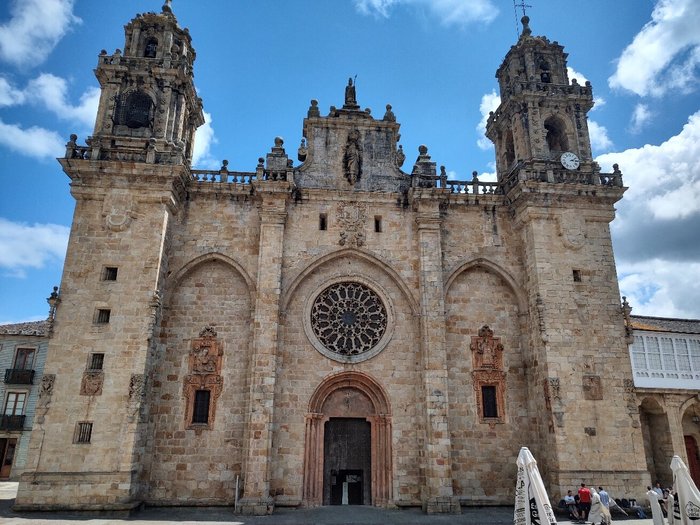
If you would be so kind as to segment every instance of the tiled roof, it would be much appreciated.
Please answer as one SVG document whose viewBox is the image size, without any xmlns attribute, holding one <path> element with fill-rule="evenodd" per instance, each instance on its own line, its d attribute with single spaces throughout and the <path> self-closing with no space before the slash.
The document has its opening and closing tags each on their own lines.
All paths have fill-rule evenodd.
<svg viewBox="0 0 700 525">
<path fill-rule="evenodd" d="M 632 315 L 631 318 L 633 329 L 637 330 L 680 333 L 691 334 L 700 334 L 700 320 L 664 318 Z"/>
<path fill-rule="evenodd" d="M 12 335 L 35 336 L 47 336 L 49 325 L 48 320 L 42 320 L 40 321 L 26 322 L 10 324 L 0 325 L 0 335 Z"/>
</svg>

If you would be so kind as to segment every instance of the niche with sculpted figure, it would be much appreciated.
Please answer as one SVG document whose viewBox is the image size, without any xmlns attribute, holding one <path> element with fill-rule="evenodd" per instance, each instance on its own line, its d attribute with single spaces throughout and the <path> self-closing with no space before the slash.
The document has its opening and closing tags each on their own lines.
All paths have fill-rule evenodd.
<svg viewBox="0 0 700 525">
<path fill-rule="evenodd" d="M 472 336 L 470 348 L 472 352 L 472 378 L 479 420 L 492 426 L 497 423 L 505 423 L 505 400 L 506 374 L 503 369 L 503 346 L 500 342 L 500 338 L 494 337 L 493 332 L 488 325 L 484 325 L 479 331 L 477 336 Z"/>
<path fill-rule="evenodd" d="M 217 334 L 212 327 L 206 327 L 200 332 L 199 338 L 192 340 L 192 347 L 188 357 L 189 373 L 185 376 L 183 394 L 186 400 L 185 421 L 185 428 L 199 430 L 213 428 L 216 410 L 216 402 L 221 393 L 223 385 L 223 379 L 221 375 L 223 352 L 223 344 L 217 340 Z"/>
</svg>

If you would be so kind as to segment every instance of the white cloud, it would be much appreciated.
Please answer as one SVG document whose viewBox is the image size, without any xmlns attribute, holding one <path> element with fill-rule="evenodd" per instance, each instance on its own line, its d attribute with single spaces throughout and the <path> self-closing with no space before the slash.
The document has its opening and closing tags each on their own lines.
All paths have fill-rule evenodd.
<svg viewBox="0 0 700 525">
<path fill-rule="evenodd" d="M 61 156 L 65 151 L 65 141 L 55 132 L 38 127 L 23 128 L 14 124 L 7 124 L 0 120 L 0 144 L 22 155 L 39 158 L 55 158 Z"/>
<path fill-rule="evenodd" d="M 616 153 L 610 153 L 599 156 L 596 160 L 607 170 L 614 163 L 618 163 L 625 175 L 625 181 L 629 186 L 625 200 L 628 204 L 633 203 L 639 208 L 644 208 L 644 214 L 660 219 L 682 218 L 691 214 L 700 213 L 700 198 L 697 193 L 700 188 L 700 111 L 690 116 L 680 133 L 659 145 L 649 145 Z"/>
<path fill-rule="evenodd" d="M 23 103 L 25 99 L 25 95 L 23 91 L 17 89 L 8 82 L 6 78 L 0 77 L 0 107 L 17 105 Z"/>
<path fill-rule="evenodd" d="M 210 151 L 211 145 L 217 142 L 212 125 L 212 118 L 210 113 L 203 112 L 205 123 L 196 130 L 195 136 L 192 163 L 192 166 L 196 166 L 203 169 L 218 169 L 221 163 L 212 157 Z"/>
<path fill-rule="evenodd" d="M 652 116 L 652 113 L 647 105 L 642 103 L 638 103 L 635 108 L 632 115 L 630 125 L 630 129 L 632 133 L 640 133 L 643 128 L 648 124 Z"/>
<path fill-rule="evenodd" d="M 572 68 L 569 66 L 567 66 L 567 72 L 570 83 L 573 79 L 577 79 L 578 84 L 585 85 L 585 84 L 588 80 L 584 75 L 576 71 Z"/>
<path fill-rule="evenodd" d="M 32 66 L 43 62 L 63 36 L 70 30 L 71 26 L 82 21 L 72 13 L 74 0 L 13 0 L 10 9 L 11 18 L 0 26 L 0 60 L 22 67 Z"/>
<path fill-rule="evenodd" d="M 27 268 L 40 269 L 50 263 L 63 260 L 65 256 L 70 229 L 65 226 L 53 224 L 29 224 L 14 222 L 0 217 L 0 266 L 6 274 L 16 277 L 25 277 Z"/>
<path fill-rule="evenodd" d="M 477 142 L 478 147 L 483 150 L 487 150 L 494 147 L 493 146 L 492 142 L 485 136 L 486 126 L 489 115 L 489 113 L 496 110 L 500 104 L 501 100 L 499 96 L 493 89 L 492 92 L 483 95 L 480 104 L 480 110 L 482 117 L 476 128 L 479 134 Z"/>
<path fill-rule="evenodd" d="M 597 160 L 604 171 L 609 171 L 613 163 L 619 164 L 627 190 L 623 199 L 616 205 L 618 218 L 611 224 L 622 293 L 628 296 L 637 314 L 700 318 L 700 278 L 700 162 L 700 111 L 689 117 L 688 122 L 679 133 L 659 145 L 646 145 L 642 147 L 599 156 Z"/>
<path fill-rule="evenodd" d="M 498 10 L 491 0 L 355 0 L 356 9 L 363 14 L 389 18 L 390 12 L 394 6 L 405 5 L 426 9 L 434 16 L 440 19 L 444 25 L 453 25 L 462 26 L 474 22 L 490 23 L 497 16 Z"/>
<path fill-rule="evenodd" d="M 593 150 L 603 151 L 607 150 L 614 145 L 608 136 L 606 128 L 594 121 L 590 120 L 588 122 L 588 126 L 591 144 Z"/>
<path fill-rule="evenodd" d="M 642 96 L 652 95 L 659 96 L 671 89 L 688 90 L 694 87 L 697 67 L 700 63 L 700 3 L 696 0 L 658 0 L 653 12 L 651 21 L 647 23 L 623 52 L 618 60 L 616 72 L 608 79 L 610 87 L 624 89 Z"/>
<path fill-rule="evenodd" d="M 619 284 L 621 295 L 626 296 L 633 309 L 632 314 L 681 318 L 700 318 L 700 305 L 696 302 L 700 294 L 700 281 L 697 277 L 700 273 L 700 262 L 677 262 L 659 259 L 638 263 L 630 263 L 626 262 L 618 263 Z"/>
<path fill-rule="evenodd" d="M 100 90 L 92 85 L 80 96 L 80 103 L 76 106 L 69 103 L 67 94 L 68 88 L 66 80 L 51 74 L 45 73 L 30 81 L 25 92 L 27 100 L 44 106 L 61 119 L 73 121 L 77 121 L 83 125 L 90 127 L 94 124 L 100 97 Z"/>
</svg>

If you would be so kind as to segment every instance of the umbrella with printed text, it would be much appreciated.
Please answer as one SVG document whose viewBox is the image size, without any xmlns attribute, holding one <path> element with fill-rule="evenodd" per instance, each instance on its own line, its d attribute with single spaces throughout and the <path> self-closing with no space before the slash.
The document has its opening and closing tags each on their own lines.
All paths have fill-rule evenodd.
<svg viewBox="0 0 700 525">
<path fill-rule="evenodd" d="M 673 484 L 675 495 L 673 510 L 673 521 L 674 525 L 683 525 L 700 524 L 700 492 L 691 477 L 687 467 L 678 455 L 674 455 L 670 465 L 673 472 Z"/>
<path fill-rule="evenodd" d="M 556 525 L 557 522 L 535 460 L 527 447 L 522 447 L 517 459 L 518 470 L 515 494 L 514 525 Z"/>
</svg>

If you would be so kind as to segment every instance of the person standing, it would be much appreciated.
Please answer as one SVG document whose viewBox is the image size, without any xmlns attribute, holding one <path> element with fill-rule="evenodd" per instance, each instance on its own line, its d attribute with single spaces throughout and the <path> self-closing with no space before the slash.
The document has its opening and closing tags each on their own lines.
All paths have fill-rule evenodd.
<svg viewBox="0 0 700 525">
<path fill-rule="evenodd" d="M 610 507 L 610 499 L 609 494 L 605 491 L 603 487 L 599 486 L 598 488 L 598 492 L 601 502 L 605 507 L 609 509 Z"/>
<path fill-rule="evenodd" d="M 658 493 L 650 486 L 648 486 L 646 495 L 649 501 L 652 513 L 653 525 L 664 525 L 663 514 L 659 502 L 660 497 Z"/>
<path fill-rule="evenodd" d="M 591 499 L 590 510 L 588 514 L 588 520 L 594 525 L 599 524 L 603 522 L 603 517 L 602 512 L 603 506 L 600 499 L 599 495 L 594 488 L 590 489 Z"/>
<path fill-rule="evenodd" d="M 581 487 L 579 488 L 578 493 L 580 499 L 581 519 L 584 522 L 588 520 L 589 513 L 591 508 L 591 494 L 590 490 L 586 487 L 585 483 L 581 483 Z"/>
</svg>

